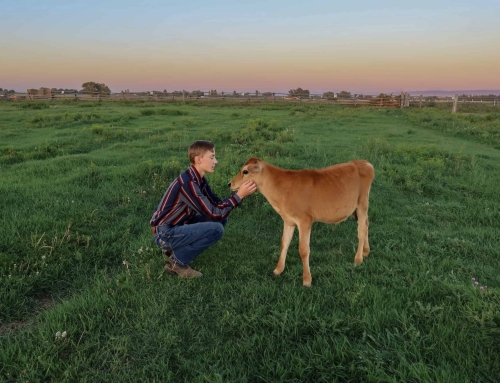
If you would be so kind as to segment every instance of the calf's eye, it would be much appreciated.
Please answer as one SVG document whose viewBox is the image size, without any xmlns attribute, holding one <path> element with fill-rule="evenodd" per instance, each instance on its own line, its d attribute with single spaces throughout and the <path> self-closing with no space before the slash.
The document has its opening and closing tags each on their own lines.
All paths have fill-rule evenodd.
<svg viewBox="0 0 500 383">
<path fill-rule="evenodd" d="M 243 172 L 241 172 L 245 175 L 248 174 L 248 170 L 243 170 Z"/>
</svg>

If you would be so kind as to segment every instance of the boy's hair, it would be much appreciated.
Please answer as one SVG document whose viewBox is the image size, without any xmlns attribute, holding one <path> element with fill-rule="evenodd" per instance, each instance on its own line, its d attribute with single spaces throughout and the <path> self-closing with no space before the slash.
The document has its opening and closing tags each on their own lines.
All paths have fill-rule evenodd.
<svg viewBox="0 0 500 383">
<path fill-rule="evenodd" d="M 198 156 L 202 156 L 208 151 L 214 151 L 215 145 L 213 142 L 205 140 L 197 140 L 189 147 L 188 152 L 189 159 L 191 164 L 195 164 L 195 157 Z"/>
</svg>

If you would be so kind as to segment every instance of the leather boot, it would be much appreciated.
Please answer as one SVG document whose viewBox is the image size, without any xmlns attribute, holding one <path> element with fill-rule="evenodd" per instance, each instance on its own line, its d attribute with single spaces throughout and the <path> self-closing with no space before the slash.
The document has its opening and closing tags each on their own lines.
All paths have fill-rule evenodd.
<svg viewBox="0 0 500 383">
<path fill-rule="evenodd" d="M 165 266 L 165 271 L 170 274 L 176 274 L 183 278 L 192 278 L 201 277 L 203 274 L 200 272 L 193 269 L 189 266 L 188 265 L 184 266 L 180 265 L 170 258 L 166 265 Z"/>
</svg>

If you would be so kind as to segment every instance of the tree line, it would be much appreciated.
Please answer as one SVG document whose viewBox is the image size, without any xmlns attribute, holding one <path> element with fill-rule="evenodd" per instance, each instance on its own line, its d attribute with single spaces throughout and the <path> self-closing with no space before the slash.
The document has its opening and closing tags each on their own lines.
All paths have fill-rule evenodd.
<svg viewBox="0 0 500 383">
<path fill-rule="evenodd" d="M 207 92 L 199 90 L 188 91 L 184 90 L 176 90 L 169 92 L 165 88 L 162 92 L 157 90 L 144 92 L 132 92 L 139 95 L 164 95 L 168 94 L 177 97 L 203 97 L 207 94 L 208 97 L 222 97 L 226 96 L 239 97 L 257 96 L 268 97 L 274 96 L 275 92 L 261 92 L 257 90 L 254 92 L 238 92 L 235 90 L 231 92 L 218 91 L 214 88 Z M 110 94 L 111 90 L 106 84 L 90 81 L 82 84 L 82 90 L 73 89 L 53 88 L 41 88 L 44 89 L 49 89 L 53 92 L 80 93 Z M 364 94 L 352 94 L 348 91 L 343 90 L 339 92 L 328 91 L 323 93 L 321 97 L 329 99 L 338 98 L 363 98 Z M 296 98 L 311 98 L 310 90 L 299 87 L 288 91 L 288 96 Z M 391 94 L 380 93 L 376 98 L 381 99 L 391 99 L 395 97 Z M 15 90 L 9 90 L 0 87 L 0 92 L 5 93 L 16 93 Z M 127 89 L 120 92 L 126 94 L 131 92 Z M 488 97 L 498 97 L 493 94 L 489 95 L 482 95 Z M 472 96 L 464 94 L 460 97 L 470 97 Z M 427 99 L 432 98 L 438 96 L 426 96 Z M 314 95 L 315 98 L 320 95 Z M 476 95 L 472 97 L 478 97 Z"/>
<path fill-rule="evenodd" d="M 155 91 L 141 92 L 133 92 L 133 93 L 142 95 L 147 94 L 157 95 L 164 94 L 170 94 L 176 97 L 180 97 L 184 96 L 189 97 L 201 97 L 208 93 L 208 97 L 223 96 L 242 97 L 254 95 L 255 96 L 270 97 L 276 94 L 273 92 L 261 92 L 257 90 L 253 93 L 249 92 L 238 92 L 235 90 L 231 93 L 223 91 L 219 92 L 215 89 L 211 89 L 209 92 L 204 92 L 200 90 L 187 91 L 185 90 L 175 90 L 169 93 L 165 88 L 163 91 L 153 90 Z M 82 84 L 82 90 L 79 92 L 108 94 L 112 91 L 106 84 L 89 81 Z M 289 97 L 309 98 L 311 94 L 309 90 L 298 87 L 298 88 L 289 90 Z M 330 91 L 328 92 L 324 92 L 322 96 L 324 98 L 333 98 L 336 96 L 342 98 L 352 98 L 351 92 L 343 91 L 336 93 Z M 131 93 L 128 89 L 120 91 L 123 94 Z M 363 97 L 363 95 L 354 95 L 358 97 Z M 60 91 L 63 89 L 58 89 L 56 90 Z"/>
<path fill-rule="evenodd" d="M 170 94 L 176 97 L 180 97 L 184 96 L 189 97 L 201 97 L 208 93 L 208 97 L 223 96 L 241 97 L 250 96 L 255 96 L 270 97 L 276 94 L 273 92 L 261 92 L 257 90 L 253 93 L 249 92 L 238 92 L 235 90 L 231 93 L 212 89 L 208 92 L 204 92 L 200 90 L 187 91 L 185 90 L 177 90 L 169 92 L 165 89 L 162 91 L 132 92 L 136 94 L 143 95 L 151 94 L 153 95 Z M 106 84 L 90 81 L 82 84 L 82 90 L 73 89 L 53 88 L 46 88 L 42 87 L 42 89 L 49 89 L 53 92 L 80 93 L 110 94 L 111 90 Z M 291 97 L 304 98 L 308 98 L 312 95 L 309 90 L 298 87 L 299 88 L 289 90 L 288 95 Z M 351 92 L 346 91 L 336 92 L 329 91 L 323 93 L 322 98 L 352 98 Z M 0 88 L 0 92 L 9 93 L 15 93 L 15 91 Z M 123 94 L 131 93 L 128 89 L 120 91 Z M 363 95 L 355 95 L 355 97 L 363 97 Z"/>
</svg>

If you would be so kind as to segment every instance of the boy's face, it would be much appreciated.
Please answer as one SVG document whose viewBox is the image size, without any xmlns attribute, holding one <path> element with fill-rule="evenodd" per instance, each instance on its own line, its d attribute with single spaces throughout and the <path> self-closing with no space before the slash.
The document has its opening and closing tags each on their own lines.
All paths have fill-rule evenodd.
<svg viewBox="0 0 500 383">
<path fill-rule="evenodd" d="M 205 173 L 212 173 L 214 172 L 215 166 L 218 162 L 216 159 L 215 154 L 215 149 L 212 151 L 207 151 L 201 156 L 196 156 L 195 159 L 195 164 L 198 169 L 203 171 Z"/>
</svg>

